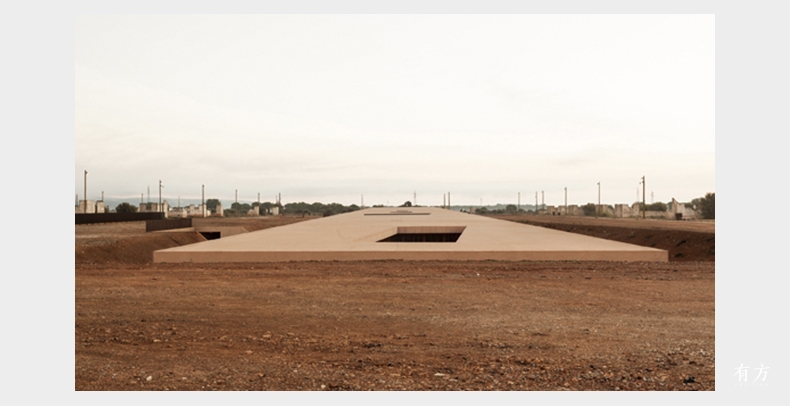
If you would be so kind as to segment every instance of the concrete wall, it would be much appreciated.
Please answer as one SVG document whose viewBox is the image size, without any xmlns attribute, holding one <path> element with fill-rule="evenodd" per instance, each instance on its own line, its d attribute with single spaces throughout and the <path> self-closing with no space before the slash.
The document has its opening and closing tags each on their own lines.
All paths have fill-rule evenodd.
<svg viewBox="0 0 790 406">
<path fill-rule="evenodd" d="M 546 206 L 545 211 L 541 211 L 540 214 L 547 215 L 572 216 L 584 216 L 584 212 L 582 207 L 578 205 L 570 205 L 566 206 L 562 205 L 560 206 Z"/>
<path fill-rule="evenodd" d="M 622 218 L 623 217 L 630 217 L 631 212 L 629 206 L 625 204 L 615 204 L 614 209 L 614 217 Z"/>
<path fill-rule="evenodd" d="M 568 208 L 568 215 L 575 216 L 580 216 L 584 215 L 583 210 L 580 206 L 576 205 L 569 205 Z"/>
<path fill-rule="evenodd" d="M 106 214 L 105 211 L 106 206 L 103 201 L 99 201 L 87 200 L 87 202 L 84 200 L 80 200 L 78 206 L 75 206 L 75 214 Z"/>
<path fill-rule="evenodd" d="M 169 212 L 168 213 L 168 217 L 179 218 L 184 218 L 188 217 L 188 210 L 189 209 L 181 207 L 183 208 L 171 208 Z"/>
<path fill-rule="evenodd" d="M 161 206 L 157 203 L 152 202 L 146 203 L 142 203 L 140 204 L 138 212 L 142 213 L 153 212 L 163 212 L 167 218 L 169 209 L 169 205 L 165 199 Z"/>
<path fill-rule="evenodd" d="M 680 213 L 683 219 L 697 219 L 697 213 L 691 208 L 685 207 L 685 204 L 677 202 L 673 197 L 671 202 L 667 204 L 667 211 L 648 211 L 644 213 L 644 217 L 649 218 L 658 218 L 672 220 L 676 219 L 676 213 Z M 631 206 L 623 204 L 615 205 L 614 217 L 625 217 L 623 218 L 633 217 L 642 218 L 641 203 L 636 203 Z"/>
<path fill-rule="evenodd" d="M 93 213 L 87 214 L 75 213 L 75 224 L 84 224 L 99 223 L 118 222 L 139 221 L 159 219 L 164 219 L 163 213 L 157 213 L 151 212 L 149 213 Z"/>
<path fill-rule="evenodd" d="M 79 201 L 79 205 L 77 208 L 76 213 L 89 214 L 96 213 L 96 202 L 92 200 L 81 200 Z"/>
<path fill-rule="evenodd" d="M 201 217 L 203 214 L 203 210 L 204 206 L 205 205 L 202 204 L 195 206 L 194 205 L 190 205 L 187 209 L 188 209 L 188 215 L 191 216 Z M 206 210 L 206 216 L 210 216 L 211 215 L 211 211 L 207 209 Z"/>
<path fill-rule="evenodd" d="M 197 205 L 191 204 L 187 206 L 180 208 L 169 208 L 168 217 L 180 218 L 199 217 L 203 217 L 203 205 Z M 210 216 L 211 214 L 209 210 L 206 210 L 206 216 Z"/>
<path fill-rule="evenodd" d="M 668 211 L 672 214 L 672 218 L 675 218 L 676 214 L 680 214 L 682 219 L 697 219 L 697 213 L 690 207 L 686 207 L 685 204 L 678 202 L 673 198 L 671 203 L 668 206 Z"/>
<path fill-rule="evenodd" d="M 192 218 L 182 218 L 184 219 L 168 220 L 163 219 L 159 220 L 150 220 L 146 221 L 146 232 L 150 232 L 157 231 L 174 229 L 187 228 L 192 227 Z"/>
</svg>

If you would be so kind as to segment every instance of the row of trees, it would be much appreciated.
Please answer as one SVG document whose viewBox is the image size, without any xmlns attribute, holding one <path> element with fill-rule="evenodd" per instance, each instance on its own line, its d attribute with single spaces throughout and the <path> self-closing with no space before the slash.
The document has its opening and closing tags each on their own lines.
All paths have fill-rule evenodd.
<svg viewBox="0 0 790 406">
<path fill-rule="evenodd" d="M 260 207 L 259 214 L 263 215 L 269 211 L 272 207 L 281 207 L 280 205 L 269 202 L 263 202 L 261 203 L 255 202 L 251 204 L 234 202 L 229 209 L 224 209 L 223 212 L 224 216 L 231 217 L 236 217 L 245 216 L 256 207 Z M 215 212 L 217 206 L 221 203 L 217 202 L 210 206 L 207 199 L 207 209 Z M 209 199 L 213 201 L 217 199 Z"/>
<path fill-rule="evenodd" d="M 693 199 L 691 203 L 686 203 L 687 208 L 689 206 L 703 219 L 715 219 L 715 193 L 708 193 L 703 197 Z M 601 210 L 596 214 L 596 205 L 593 203 L 589 203 L 581 207 L 585 216 L 606 216 L 606 210 Z M 666 212 L 669 208 L 668 204 L 661 202 L 650 203 L 645 205 L 645 210 L 648 211 Z M 606 206 L 610 211 L 614 211 L 614 207 L 610 205 L 611 206 Z M 641 202 L 637 202 L 633 204 L 638 207 L 641 207 Z"/>
<path fill-rule="evenodd" d="M 715 193 L 707 193 L 704 197 L 693 199 L 691 202 L 694 208 L 700 215 L 704 219 L 715 219 Z"/>
<path fill-rule="evenodd" d="M 685 203 L 686 207 L 690 207 L 703 219 L 715 219 L 715 193 L 706 193 L 704 197 L 695 198 L 689 203 Z M 667 204 L 660 202 L 649 204 L 646 205 L 646 211 L 656 211 L 665 212 L 669 208 Z"/>
<path fill-rule="evenodd" d="M 241 203 L 235 202 L 228 208 L 223 210 L 224 216 L 231 217 L 247 216 L 248 212 L 256 207 L 260 206 L 259 213 L 263 214 L 275 207 L 280 207 L 280 213 L 294 215 L 327 216 L 359 210 L 361 208 L 354 204 L 347 206 L 337 203 L 324 204 L 319 202 L 310 204 L 303 202 L 289 203 L 284 206 L 275 203 L 267 202 Z M 133 213 L 137 212 L 138 208 L 131 204 L 124 202 L 116 206 L 115 211 L 118 213 Z M 206 208 L 212 212 L 216 212 L 221 203 L 218 199 L 208 199 L 206 202 Z"/>
<path fill-rule="evenodd" d="M 347 206 L 337 203 L 324 204 L 319 202 L 315 202 L 311 204 L 304 202 L 287 203 L 284 206 L 277 203 L 268 202 L 241 203 L 233 202 L 229 209 L 223 210 L 225 216 L 231 217 L 242 216 L 246 216 L 248 212 L 256 207 L 260 206 L 259 213 L 263 214 L 275 207 L 280 208 L 280 213 L 289 215 L 314 216 L 318 215 L 327 216 L 359 210 L 359 206 L 354 204 Z M 210 199 L 206 200 L 206 208 L 215 213 L 217 206 L 222 203 L 217 199 Z"/>
<path fill-rule="evenodd" d="M 360 207 L 354 204 L 347 206 L 337 203 L 324 204 L 319 202 L 309 204 L 305 202 L 299 202 L 297 203 L 289 203 L 284 206 L 283 213 L 288 214 L 305 216 L 306 215 L 320 215 L 325 217 L 328 216 L 360 210 Z"/>
<path fill-rule="evenodd" d="M 516 205 L 506 205 L 505 209 L 492 209 L 490 210 L 485 207 L 476 208 L 474 213 L 483 215 L 492 214 L 524 214 L 532 211 L 527 211 L 523 209 L 519 209 Z"/>
<path fill-rule="evenodd" d="M 703 219 L 715 219 L 715 193 L 708 193 L 703 197 L 693 199 L 691 203 L 685 204 L 692 207 L 699 215 Z M 534 213 L 533 210 L 526 211 L 523 209 L 518 209 L 516 205 L 506 205 L 505 209 L 500 209 L 490 210 L 484 207 L 476 209 L 474 213 L 483 215 L 492 214 L 513 214 Z M 588 203 L 581 207 L 585 216 L 607 216 L 607 210 L 603 209 L 605 207 L 610 211 L 614 211 L 614 207 L 610 205 L 606 205 L 602 207 L 596 212 L 597 205 L 593 203 Z M 647 204 L 645 208 L 648 211 L 666 212 L 669 208 L 668 204 L 661 202 L 656 202 L 651 204 Z M 641 202 L 636 202 L 634 205 L 641 208 Z"/>
<path fill-rule="evenodd" d="M 136 213 L 137 211 L 137 207 L 126 202 L 122 202 L 116 206 L 115 211 L 117 213 Z"/>
<path fill-rule="evenodd" d="M 283 214 L 300 215 L 316 215 L 329 216 L 358 210 L 361 208 L 354 204 L 347 206 L 337 203 L 324 204 L 317 202 L 310 204 L 303 202 L 289 203 L 284 206 L 269 202 L 262 202 L 260 206 L 260 213 L 264 213 L 274 207 L 280 207 Z M 692 199 L 691 206 L 704 219 L 715 219 L 715 193 L 708 193 L 703 197 Z M 224 214 L 231 217 L 238 216 L 244 216 L 260 203 L 255 202 L 251 204 L 234 202 L 229 209 L 224 210 Z M 518 209 L 516 205 L 510 204 L 504 209 L 492 210 L 482 207 L 476 210 L 476 214 L 513 214 L 534 212 Z M 120 213 L 137 213 L 137 207 L 126 202 L 116 205 L 115 212 Z M 668 205 L 661 202 L 657 202 L 645 206 L 647 211 L 667 211 Z M 596 216 L 596 205 L 589 203 L 581 207 L 585 216 Z M 207 199 L 206 204 L 207 209 L 214 212 L 220 203 L 219 199 Z M 399 207 L 412 207 L 411 201 L 407 201 Z M 607 206 L 610 210 L 614 210 L 612 206 Z M 603 209 L 598 215 L 604 215 Z"/>
<path fill-rule="evenodd" d="M 246 215 L 248 211 L 254 207 L 258 206 L 257 201 L 251 205 L 246 203 L 241 204 L 239 203 L 233 203 L 230 209 L 224 211 L 226 215 L 234 216 L 235 215 Z M 127 202 L 122 202 L 116 206 L 115 211 L 117 213 L 135 213 L 138 211 L 138 207 Z M 221 205 L 221 202 L 217 199 L 208 199 L 206 202 L 206 208 L 212 212 L 216 212 L 217 206 Z M 261 204 L 262 209 L 268 209 L 276 205 L 267 202 Z"/>
</svg>

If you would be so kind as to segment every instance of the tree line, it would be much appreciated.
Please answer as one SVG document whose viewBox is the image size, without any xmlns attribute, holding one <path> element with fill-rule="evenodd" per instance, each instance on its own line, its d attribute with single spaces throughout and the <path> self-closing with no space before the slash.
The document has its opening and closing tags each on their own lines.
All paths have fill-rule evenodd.
<svg viewBox="0 0 790 406">
<path fill-rule="evenodd" d="M 279 207 L 282 214 L 309 216 L 328 216 L 360 210 L 360 207 L 354 204 L 347 206 L 337 203 L 324 204 L 319 202 L 309 204 L 305 202 L 289 203 L 283 206 L 275 203 L 263 202 L 259 213 L 263 214 L 274 207 Z M 715 219 L 715 193 L 706 193 L 705 196 L 693 199 L 690 204 L 702 219 Z M 251 204 L 234 202 L 229 209 L 224 209 L 224 215 L 229 217 L 240 216 L 246 216 L 249 211 L 260 205 L 257 201 Z M 530 213 L 535 211 L 527 211 L 508 204 L 505 209 L 489 210 L 484 207 L 477 209 L 476 213 L 481 215 L 492 214 L 509 214 Z M 137 212 L 137 207 L 124 201 L 115 207 L 115 213 L 133 213 Z M 581 207 L 585 216 L 605 216 L 604 211 L 596 213 L 596 204 L 588 203 Z M 646 211 L 656 211 L 665 212 L 669 208 L 666 203 L 656 202 L 645 206 Z M 207 199 L 206 204 L 207 209 L 214 213 L 221 202 L 217 199 Z M 399 207 L 412 207 L 412 202 L 408 201 Z M 615 209 L 611 206 L 607 206 L 611 210 Z"/>
<path fill-rule="evenodd" d="M 690 207 L 703 219 L 715 219 L 715 193 L 708 193 L 703 197 L 695 198 L 689 203 L 680 203 Z M 528 210 L 520 209 L 515 205 L 510 204 L 503 209 L 489 209 L 482 207 L 475 209 L 475 213 L 483 215 L 502 214 L 521 214 L 534 213 L 534 210 Z M 602 205 L 602 208 L 598 209 L 598 205 L 591 203 L 587 203 L 581 207 L 584 216 L 595 216 L 604 217 L 608 216 L 607 212 L 614 212 L 614 207 L 610 205 Z M 645 205 L 645 211 L 651 211 L 666 212 L 670 206 L 666 203 L 660 202 L 650 203 Z M 634 205 L 641 208 L 641 202 L 635 202 Z M 604 206 L 609 210 L 602 210 Z"/>
</svg>

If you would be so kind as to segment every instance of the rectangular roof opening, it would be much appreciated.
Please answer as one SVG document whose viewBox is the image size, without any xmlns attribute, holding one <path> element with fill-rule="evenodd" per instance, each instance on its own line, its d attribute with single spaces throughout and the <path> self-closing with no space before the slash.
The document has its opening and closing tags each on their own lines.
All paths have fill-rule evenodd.
<svg viewBox="0 0 790 406">
<path fill-rule="evenodd" d="M 392 211 L 383 213 L 382 212 L 374 213 L 365 213 L 364 216 L 392 216 L 413 215 L 430 215 L 430 212 L 414 212 L 410 210 L 404 210 L 400 209 Z"/>
<path fill-rule="evenodd" d="M 409 227 L 398 227 L 396 233 L 376 242 L 394 242 L 417 243 L 453 243 L 457 241 L 465 229 L 465 226 L 445 227 L 417 226 Z"/>
</svg>

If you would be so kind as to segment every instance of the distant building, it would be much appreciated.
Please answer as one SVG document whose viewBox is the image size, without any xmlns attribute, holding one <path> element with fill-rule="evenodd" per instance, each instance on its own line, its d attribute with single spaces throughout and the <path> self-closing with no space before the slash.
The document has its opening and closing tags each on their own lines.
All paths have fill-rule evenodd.
<svg viewBox="0 0 790 406">
<path fill-rule="evenodd" d="M 95 201 L 91 200 L 80 200 L 78 204 L 75 208 L 76 213 L 87 214 L 96 213 L 96 206 Z"/>
<path fill-rule="evenodd" d="M 142 203 L 140 204 L 138 212 L 142 213 L 151 212 L 162 212 L 166 218 L 168 217 L 169 205 L 165 199 L 161 205 L 161 207 L 159 203 L 154 203 L 150 202 L 146 203 Z"/>
<path fill-rule="evenodd" d="M 77 205 L 75 207 L 75 214 L 84 214 L 105 213 L 107 208 L 105 204 L 102 200 L 98 201 L 88 200 L 79 200 Z"/>
<path fill-rule="evenodd" d="M 203 209 L 204 205 L 197 205 L 191 204 L 185 207 L 179 207 L 169 208 L 168 217 L 180 218 L 195 217 L 203 217 Z M 206 216 L 210 216 L 210 211 L 206 209 Z"/>
<path fill-rule="evenodd" d="M 697 212 L 689 205 L 682 203 L 677 202 L 673 197 L 672 200 L 668 206 L 668 213 L 670 214 L 670 218 L 681 219 L 697 219 Z"/>
<path fill-rule="evenodd" d="M 633 207 L 626 204 L 615 204 L 614 211 L 614 217 L 624 218 L 636 216 L 639 212 L 638 207 Z"/>
</svg>

